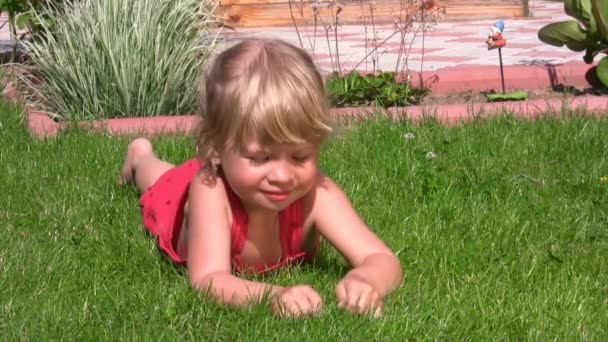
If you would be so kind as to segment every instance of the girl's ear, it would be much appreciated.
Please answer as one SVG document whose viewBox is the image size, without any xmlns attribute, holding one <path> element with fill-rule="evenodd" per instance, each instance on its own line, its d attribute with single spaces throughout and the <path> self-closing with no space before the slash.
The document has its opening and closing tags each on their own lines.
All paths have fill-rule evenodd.
<svg viewBox="0 0 608 342">
<path fill-rule="evenodd" d="M 211 154 L 210 159 L 213 166 L 216 167 L 220 165 L 221 164 L 220 155 L 219 153 L 214 150 L 213 151 Z"/>
</svg>

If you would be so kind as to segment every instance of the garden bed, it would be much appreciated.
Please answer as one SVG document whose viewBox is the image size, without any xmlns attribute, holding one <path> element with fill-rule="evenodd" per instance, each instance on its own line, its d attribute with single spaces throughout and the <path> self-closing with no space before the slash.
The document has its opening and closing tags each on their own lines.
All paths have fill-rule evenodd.
<svg viewBox="0 0 608 342">
<path fill-rule="evenodd" d="M 589 87 L 585 74 L 589 66 L 581 62 L 558 65 L 505 66 L 505 83 L 508 90 L 521 89 L 529 92 L 529 100 L 514 102 L 502 102 L 486 103 L 483 93 L 490 91 L 500 91 L 501 85 L 498 66 L 465 66 L 457 68 L 448 68 L 413 75 L 412 82 L 415 87 L 422 84 L 431 90 L 431 94 L 419 106 L 399 107 L 384 109 L 372 107 L 345 108 L 331 109 L 335 115 L 344 118 L 356 118 L 367 117 L 371 114 L 383 113 L 394 118 L 407 118 L 413 120 L 431 116 L 442 122 L 451 124 L 474 117 L 493 113 L 512 112 L 515 116 L 532 117 L 548 111 L 559 112 L 565 107 L 572 109 L 583 108 L 589 112 L 608 113 L 608 97 L 599 95 Z M 159 133 L 192 132 L 199 119 L 193 115 L 182 116 L 163 116 L 139 118 L 113 119 L 82 123 L 82 125 L 98 130 L 104 130 L 111 134 L 153 135 Z M 49 137 L 70 124 L 65 122 L 55 122 L 42 111 L 27 108 L 27 121 L 30 134 L 35 137 Z"/>
</svg>

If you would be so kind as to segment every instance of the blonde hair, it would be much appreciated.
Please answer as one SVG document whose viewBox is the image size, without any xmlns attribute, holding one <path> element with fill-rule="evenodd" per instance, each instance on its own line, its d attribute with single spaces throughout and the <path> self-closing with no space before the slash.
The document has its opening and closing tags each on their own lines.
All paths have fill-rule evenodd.
<svg viewBox="0 0 608 342">
<path fill-rule="evenodd" d="M 261 144 L 284 143 L 304 143 L 321 144 L 331 131 L 332 125 L 322 78 L 309 55 L 301 49 L 280 40 L 250 39 L 241 42 L 220 53 L 211 64 L 201 83 L 199 109 L 202 119 L 197 133 L 196 142 L 197 158 L 207 165 L 211 164 L 212 156 L 227 149 L 241 149 L 249 139 L 256 138 Z"/>
</svg>

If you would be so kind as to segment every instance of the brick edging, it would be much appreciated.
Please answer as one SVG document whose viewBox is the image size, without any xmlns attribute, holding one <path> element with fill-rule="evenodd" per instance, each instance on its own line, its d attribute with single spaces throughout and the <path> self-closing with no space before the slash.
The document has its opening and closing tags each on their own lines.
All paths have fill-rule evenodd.
<svg viewBox="0 0 608 342">
<path fill-rule="evenodd" d="M 445 123 L 453 123 L 492 112 L 508 111 L 523 117 L 533 117 L 547 111 L 560 112 L 563 106 L 573 109 L 583 107 L 588 111 L 608 114 L 608 96 L 585 95 L 573 97 L 565 101 L 561 99 L 543 100 L 531 100 L 512 102 L 455 104 L 414 106 L 384 110 L 370 107 L 356 108 L 340 108 L 331 110 L 333 114 L 343 118 L 356 118 L 369 116 L 370 113 L 381 112 L 394 118 L 402 117 L 417 120 L 424 116 L 432 116 Z M 424 72 L 420 74 L 414 73 L 411 80 L 414 86 L 419 86 L 421 78 L 424 85 L 430 88 L 432 93 L 440 94 L 469 91 L 499 90 L 501 86 L 499 66 L 463 66 Z M 506 89 L 535 89 L 553 87 L 560 85 L 569 86 L 588 86 L 585 75 L 590 66 L 583 63 L 572 62 L 558 65 L 528 65 L 504 66 L 505 83 Z M 81 126 L 118 135 L 152 135 L 160 133 L 192 132 L 200 119 L 194 115 L 180 115 L 178 116 L 162 116 L 138 118 L 111 119 L 80 123 Z M 45 112 L 27 108 L 26 113 L 28 130 L 33 137 L 50 137 L 56 135 L 59 130 L 66 127 L 69 123 L 56 123 Z M 5 96 L 12 96 L 5 92 Z"/>
</svg>

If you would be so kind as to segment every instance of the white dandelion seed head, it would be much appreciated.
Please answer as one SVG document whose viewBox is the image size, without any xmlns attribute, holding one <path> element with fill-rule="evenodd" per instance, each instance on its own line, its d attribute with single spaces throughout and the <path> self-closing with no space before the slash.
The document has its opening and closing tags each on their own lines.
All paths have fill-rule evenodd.
<svg viewBox="0 0 608 342">
<path fill-rule="evenodd" d="M 431 160 L 436 159 L 437 155 L 433 152 L 431 151 L 426 154 L 426 156 L 427 160 Z"/>
<path fill-rule="evenodd" d="M 407 140 L 411 140 L 415 138 L 415 135 L 412 133 L 407 133 L 403 135 L 404 139 Z"/>
</svg>

